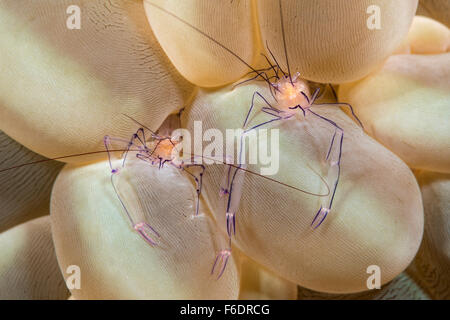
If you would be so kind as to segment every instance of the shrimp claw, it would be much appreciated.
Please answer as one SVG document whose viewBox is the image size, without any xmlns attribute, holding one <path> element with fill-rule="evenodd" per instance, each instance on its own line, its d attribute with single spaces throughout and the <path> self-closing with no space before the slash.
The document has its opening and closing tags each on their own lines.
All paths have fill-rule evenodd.
<svg viewBox="0 0 450 320">
<path fill-rule="evenodd" d="M 211 271 L 211 275 L 213 275 L 216 269 L 219 272 L 217 278 L 218 279 L 222 276 L 226 268 L 229 259 L 231 255 L 231 249 L 224 249 L 219 252 L 216 258 Z"/>
<path fill-rule="evenodd" d="M 330 209 L 321 206 L 317 213 L 316 214 L 311 224 L 311 228 L 312 226 L 314 230 L 315 229 L 319 227 L 325 219 L 330 211 Z"/>
<path fill-rule="evenodd" d="M 134 228 L 143 238 L 148 243 L 153 246 L 155 246 L 158 244 L 152 239 L 152 234 L 157 235 L 155 236 L 160 237 L 159 233 L 154 230 L 148 223 L 144 222 L 140 222 L 136 224 L 135 224 Z"/>
</svg>

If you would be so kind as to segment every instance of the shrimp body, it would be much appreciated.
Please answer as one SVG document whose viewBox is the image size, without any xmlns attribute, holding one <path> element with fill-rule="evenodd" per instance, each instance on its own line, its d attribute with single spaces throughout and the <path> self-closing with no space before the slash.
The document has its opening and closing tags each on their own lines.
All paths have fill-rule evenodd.
<svg viewBox="0 0 450 320">
<path fill-rule="evenodd" d="M 277 107 L 280 111 L 282 111 L 291 115 L 295 113 L 295 109 L 299 106 L 304 110 L 311 108 L 309 87 L 305 81 L 299 78 L 299 74 L 298 72 L 292 77 L 292 81 L 287 75 L 282 77 L 274 83 L 272 83 L 273 88 L 275 88 L 275 96 L 278 102 Z"/>
<path fill-rule="evenodd" d="M 166 140 L 161 140 L 157 143 L 153 143 L 154 145 L 154 153 L 157 158 L 161 158 L 169 160 L 174 160 L 175 157 L 174 157 L 172 153 L 175 146 L 178 142 L 171 139 L 164 139 Z M 152 149 L 151 146 L 150 149 Z"/>
<path fill-rule="evenodd" d="M 142 125 L 133 135 L 130 140 L 119 138 L 115 138 L 108 136 L 104 136 L 104 144 L 108 155 L 109 163 L 111 170 L 111 182 L 115 192 L 133 228 L 146 242 L 152 246 L 157 246 L 156 237 L 160 237 L 159 233 L 149 224 L 144 221 L 135 219 L 132 214 L 126 206 L 118 190 L 116 181 L 128 162 L 131 154 L 134 154 L 136 158 L 147 163 L 151 166 L 157 166 L 160 170 L 166 165 L 170 165 L 186 173 L 194 179 L 196 186 L 196 190 L 197 196 L 194 216 L 198 216 L 199 210 L 199 199 L 202 187 L 202 177 L 205 170 L 205 165 L 194 163 L 185 163 L 179 155 L 177 147 L 181 143 L 180 137 L 161 136 Z M 196 174 L 187 169 L 196 167 L 200 168 L 200 172 Z M 114 155 L 118 151 L 122 152 L 117 160 Z M 146 130 L 150 132 L 150 136 L 147 139 Z M 132 118 L 127 116 L 140 125 L 141 124 Z"/>
<path fill-rule="evenodd" d="M 164 165 L 166 162 L 170 162 L 174 164 L 180 164 L 179 159 L 175 153 L 176 147 L 180 142 L 170 137 L 165 138 L 161 138 L 157 140 L 149 141 L 146 143 L 149 144 L 145 146 L 141 152 L 141 156 L 145 156 L 148 160 L 146 160 L 153 164 L 157 164 Z"/>
</svg>

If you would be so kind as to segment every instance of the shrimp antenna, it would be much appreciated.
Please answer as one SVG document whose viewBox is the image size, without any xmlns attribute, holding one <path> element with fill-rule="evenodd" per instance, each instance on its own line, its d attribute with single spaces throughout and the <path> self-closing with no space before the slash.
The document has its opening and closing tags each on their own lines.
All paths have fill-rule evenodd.
<svg viewBox="0 0 450 320">
<path fill-rule="evenodd" d="M 322 197 L 327 196 L 329 195 L 331 190 L 330 189 L 328 184 L 322 176 L 311 167 L 312 166 L 307 165 L 315 174 L 319 176 L 322 182 L 326 185 L 327 189 L 327 193 L 325 194 L 319 194 L 307 191 L 299 188 L 266 176 L 239 166 L 234 164 L 228 163 L 226 161 L 217 159 L 218 158 L 213 158 L 205 156 L 198 156 L 209 160 L 220 162 L 221 164 L 225 164 L 238 170 L 241 170 L 252 175 L 254 175 L 286 187 L 309 195 Z M 195 154 L 190 153 L 191 155 L 196 156 Z"/>
<path fill-rule="evenodd" d="M 293 85 L 293 83 L 291 75 L 289 63 L 287 49 L 285 35 L 284 26 L 282 9 L 282 5 L 281 0 L 279 0 L 280 18 L 281 23 L 281 27 L 283 42 L 284 47 L 285 55 L 289 78 L 292 85 Z"/>
<path fill-rule="evenodd" d="M 227 164 L 239 170 L 244 170 L 242 171 L 247 172 L 253 175 L 255 175 L 265 179 L 276 183 L 286 187 L 300 192 L 306 194 L 314 196 L 324 197 L 329 195 L 330 193 L 330 189 L 328 184 L 322 176 L 315 171 L 310 167 L 310 169 L 320 177 L 321 181 L 325 184 L 327 188 L 327 192 L 326 194 L 322 194 L 310 192 L 291 185 L 282 182 L 277 180 L 249 170 L 238 166 L 237 165 Z"/>
<path fill-rule="evenodd" d="M 181 18 L 177 16 L 173 13 L 147 0 L 145 2 L 171 16 L 182 23 L 201 34 L 202 35 L 212 41 L 219 46 L 231 54 L 244 64 L 254 72 L 258 75 L 262 77 L 269 85 L 274 87 L 276 91 L 277 90 L 278 90 L 270 81 L 254 68 L 243 59 L 237 54 L 227 47 L 209 35 L 193 25 Z"/>
<path fill-rule="evenodd" d="M 154 136 L 158 136 L 155 132 L 146 126 L 130 116 L 126 114 L 122 113 L 122 115 L 123 115 L 131 120 L 137 124 L 151 132 Z"/>
<path fill-rule="evenodd" d="M 49 159 L 44 159 L 36 161 L 26 163 L 18 165 L 4 169 L 1 169 L 0 172 L 1 173 L 11 170 L 31 165 L 48 162 L 55 160 L 60 160 L 68 158 L 78 157 L 103 153 L 108 152 L 104 150 L 100 150 L 102 151 L 95 151 L 83 153 L 67 155 L 68 156 L 62 156 Z M 125 149 L 123 150 L 110 150 L 114 152 L 119 151 L 126 151 Z"/>
<path fill-rule="evenodd" d="M 269 47 L 267 40 L 266 42 L 266 46 L 272 58 L 275 62 L 278 68 L 283 74 L 283 75 L 287 75 L 286 74 L 279 64 L 277 60 Z"/>
<path fill-rule="evenodd" d="M 327 194 L 317 194 L 303 190 L 294 186 L 278 181 L 275 179 L 265 176 L 244 168 L 238 166 L 233 164 L 226 163 L 225 161 L 211 158 L 204 156 L 200 156 L 200 157 L 211 160 L 217 161 L 223 164 L 226 164 L 238 170 L 242 170 L 250 174 L 258 176 L 262 178 L 273 182 L 297 191 L 307 194 L 315 196 L 328 196 L 330 192 L 330 188 L 324 178 L 310 167 L 320 178 L 322 182 L 326 185 L 327 189 Z M 98 154 L 110 152 L 130 152 L 138 151 L 140 150 L 128 149 L 115 149 L 107 151 L 108 150 L 93 151 L 84 153 L 74 154 L 47 159 L 40 160 L 26 163 L 3 169 L 0 169 L 0 173 L 6 172 L 15 169 L 31 165 L 69 158 Z"/>
</svg>

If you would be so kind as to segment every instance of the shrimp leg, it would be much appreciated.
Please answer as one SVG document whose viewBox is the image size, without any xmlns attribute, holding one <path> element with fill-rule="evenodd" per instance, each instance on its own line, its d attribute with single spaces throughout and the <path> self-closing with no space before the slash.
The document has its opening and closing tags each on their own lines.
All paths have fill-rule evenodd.
<svg viewBox="0 0 450 320">
<path fill-rule="evenodd" d="M 110 136 L 105 136 L 104 141 L 105 147 L 107 151 L 109 163 L 111 170 L 111 183 L 115 193 L 124 210 L 129 221 L 132 227 L 146 242 L 152 246 L 158 245 L 154 239 L 155 236 L 159 238 L 160 234 L 151 226 L 145 221 L 140 221 L 136 222 L 133 218 L 125 203 L 120 195 L 118 188 L 117 181 L 118 180 L 122 170 L 113 166 L 113 162 L 114 158 L 112 155 L 114 149 L 112 146 L 112 142 L 118 143 L 122 143 L 127 146 L 125 149 L 125 156 L 123 156 L 124 159 L 121 163 L 121 169 L 125 167 L 125 160 L 128 153 L 135 140 L 142 141 L 145 149 L 145 136 L 143 135 L 143 131 L 139 129 L 132 137 L 128 142 L 124 139 L 114 138 L 108 137 Z M 139 154 L 138 152 L 137 156 L 140 160 Z"/>
<path fill-rule="evenodd" d="M 307 110 L 313 114 L 313 115 L 326 122 L 333 126 L 335 129 L 327 154 L 326 159 L 330 162 L 332 171 L 336 167 L 337 172 L 332 191 L 330 197 L 325 206 L 321 205 L 312 222 L 311 225 L 314 229 L 318 228 L 323 222 L 327 216 L 331 209 L 335 196 L 340 176 L 341 166 L 342 150 L 344 134 L 344 130 L 333 121 L 316 113 L 310 109 Z M 336 160 L 330 160 L 330 157 L 334 159 L 333 146 L 335 145 L 336 137 L 337 135 L 339 140 L 337 150 L 338 155 Z"/>
</svg>

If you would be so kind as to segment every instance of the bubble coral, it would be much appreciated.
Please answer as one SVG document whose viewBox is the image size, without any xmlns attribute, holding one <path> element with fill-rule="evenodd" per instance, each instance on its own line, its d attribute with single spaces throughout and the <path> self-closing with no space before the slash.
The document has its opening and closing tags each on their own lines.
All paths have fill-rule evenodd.
<svg viewBox="0 0 450 320">
<path fill-rule="evenodd" d="M 292 68 L 306 81 L 338 84 L 338 100 L 352 104 L 367 129 L 364 134 L 345 112 L 336 108 L 323 111 L 342 125 L 346 133 L 341 185 L 336 200 L 335 212 L 325 224 L 313 232 L 308 227 L 316 201 L 285 190 L 270 182 L 248 177 L 243 192 L 234 254 L 224 275 L 218 281 L 207 276 L 224 232 L 217 201 L 217 185 L 223 171 L 218 169 L 207 170 L 200 217 L 190 217 L 196 186 L 177 170 L 144 169 L 130 178 L 140 207 L 151 208 L 151 218 L 165 236 L 165 250 L 152 251 L 124 221 L 122 209 L 112 189 L 105 153 L 61 159 L 69 163 L 62 170 L 59 162 L 42 163 L 1 173 L 0 193 L 7 204 L 0 210 L 0 240 L 3 258 L 0 264 L 0 298 L 57 299 L 127 299 L 296 298 L 296 287 L 300 286 L 298 297 L 383 298 L 383 295 L 350 295 L 366 290 L 367 266 L 377 265 L 381 267 L 384 295 L 419 298 L 449 298 L 448 233 L 441 228 L 448 224 L 448 162 L 449 76 L 448 29 L 433 20 L 415 16 L 418 1 L 352 0 L 284 1 L 285 48 L 282 41 L 279 16 L 274 1 L 151 0 L 219 40 L 251 65 L 261 65 L 267 42 L 275 55 L 281 58 L 286 47 Z M 26 162 L 101 149 L 103 135 L 130 136 L 138 128 L 121 114 L 129 114 L 156 131 L 168 116 L 185 107 L 181 120 L 183 128 L 192 128 L 194 120 L 202 120 L 205 128 L 236 128 L 245 116 L 255 89 L 270 95 L 266 86 L 254 82 L 233 87 L 250 70 L 226 51 L 190 28 L 156 10 L 147 1 L 28 1 L 6 0 L 0 2 L 0 113 L 2 134 L 0 159 L 6 167 Z M 317 189 L 317 181 L 305 165 L 320 163 L 322 150 L 329 140 L 318 123 L 290 122 L 280 126 L 281 165 L 276 179 Z M 83 276 L 81 289 L 63 287 L 69 265 L 79 265 Z M 68 5 L 79 5 L 83 19 L 80 30 L 68 30 L 66 24 Z M 374 31 L 367 27 L 367 6 L 376 4 L 380 8 L 382 28 Z M 442 284 L 429 280 L 430 265 L 439 272 Z M 281 68 L 286 68 L 285 59 L 280 59 Z M 425 237 L 422 243 L 425 208 Z M 26 259 L 36 262 L 26 267 Z M 398 290 L 398 286 L 415 289 Z"/>
</svg>

